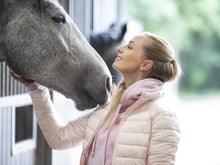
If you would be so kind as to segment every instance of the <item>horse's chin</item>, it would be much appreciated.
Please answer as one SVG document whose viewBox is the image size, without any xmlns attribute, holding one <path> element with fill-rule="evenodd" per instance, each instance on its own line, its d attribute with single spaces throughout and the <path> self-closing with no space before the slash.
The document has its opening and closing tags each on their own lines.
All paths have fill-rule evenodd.
<svg viewBox="0 0 220 165">
<path fill-rule="evenodd" d="M 80 111 L 83 111 L 95 108 L 95 106 L 96 108 L 98 104 L 94 103 L 86 104 L 88 105 L 77 103 L 75 103 L 76 108 Z"/>
<path fill-rule="evenodd" d="M 93 100 L 91 99 L 90 101 L 90 98 L 88 102 L 88 99 L 86 103 L 84 102 L 79 102 L 81 101 L 74 99 L 76 98 L 68 98 L 72 100 L 73 100 L 74 103 L 77 110 L 82 111 L 83 111 L 95 108 L 95 106 L 96 108 L 98 104 Z"/>
</svg>

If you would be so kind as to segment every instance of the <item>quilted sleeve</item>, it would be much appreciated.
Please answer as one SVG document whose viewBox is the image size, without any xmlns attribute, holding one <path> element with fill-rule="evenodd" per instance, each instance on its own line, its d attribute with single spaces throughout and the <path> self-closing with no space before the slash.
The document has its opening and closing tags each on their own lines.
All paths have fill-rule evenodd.
<svg viewBox="0 0 220 165">
<path fill-rule="evenodd" d="M 55 110 L 52 102 L 50 98 L 50 95 L 48 89 L 36 89 L 30 93 L 35 111 L 38 123 L 49 145 L 52 149 L 65 149 L 73 147 L 81 143 L 84 138 L 85 131 L 86 129 L 89 116 L 84 116 L 73 121 L 71 121 L 65 125 L 63 123 L 60 119 Z"/>
<path fill-rule="evenodd" d="M 147 165 L 173 165 L 175 164 L 175 160 L 176 154 L 178 148 L 178 144 L 180 136 L 180 131 L 178 123 L 175 114 L 174 114 L 170 112 L 162 112 L 157 115 L 152 121 L 152 126 L 150 139 L 149 143 L 149 147 L 147 159 Z"/>
</svg>

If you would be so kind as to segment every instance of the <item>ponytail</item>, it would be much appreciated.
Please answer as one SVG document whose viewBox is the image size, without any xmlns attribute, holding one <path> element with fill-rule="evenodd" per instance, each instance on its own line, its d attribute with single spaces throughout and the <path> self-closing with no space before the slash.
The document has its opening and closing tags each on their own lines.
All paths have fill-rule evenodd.
<svg viewBox="0 0 220 165">
<path fill-rule="evenodd" d="M 167 81 L 172 81 L 176 79 L 180 74 L 181 72 L 180 67 L 176 60 L 174 58 L 172 61 L 171 59 L 171 64 L 173 68 L 172 74 L 169 80 Z"/>
<path fill-rule="evenodd" d="M 117 93 L 114 95 L 113 95 L 111 103 L 110 112 L 107 124 L 109 127 L 111 123 L 116 112 L 118 106 L 120 102 L 121 96 L 122 98 L 123 92 L 124 92 L 126 88 L 124 83 L 117 89 Z"/>
</svg>

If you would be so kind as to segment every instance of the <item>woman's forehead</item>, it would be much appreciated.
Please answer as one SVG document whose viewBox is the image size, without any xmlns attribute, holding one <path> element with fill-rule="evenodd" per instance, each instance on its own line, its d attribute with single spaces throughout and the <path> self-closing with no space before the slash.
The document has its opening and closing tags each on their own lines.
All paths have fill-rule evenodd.
<svg viewBox="0 0 220 165">
<path fill-rule="evenodd" d="M 136 45 L 143 44 L 147 43 L 146 42 L 147 38 L 146 36 L 141 34 L 142 35 L 138 35 L 134 37 L 129 41 L 132 42 Z"/>
</svg>

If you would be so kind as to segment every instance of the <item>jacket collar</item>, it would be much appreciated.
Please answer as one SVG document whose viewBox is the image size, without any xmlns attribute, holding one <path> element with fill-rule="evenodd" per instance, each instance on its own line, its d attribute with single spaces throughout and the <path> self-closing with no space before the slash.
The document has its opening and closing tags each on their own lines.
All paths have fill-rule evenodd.
<svg viewBox="0 0 220 165">
<path fill-rule="evenodd" d="M 121 110 L 123 111 L 133 104 L 142 96 L 143 101 L 148 101 L 154 99 L 156 99 L 162 96 L 163 96 L 163 82 L 157 79 L 152 78 L 148 78 L 136 82 L 127 88 L 124 92 L 121 98 L 120 102 L 121 106 Z M 119 88 L 124 82 L 125 84 L 124 78 L 119 84 L 117 88 Z"/>
</svg>

